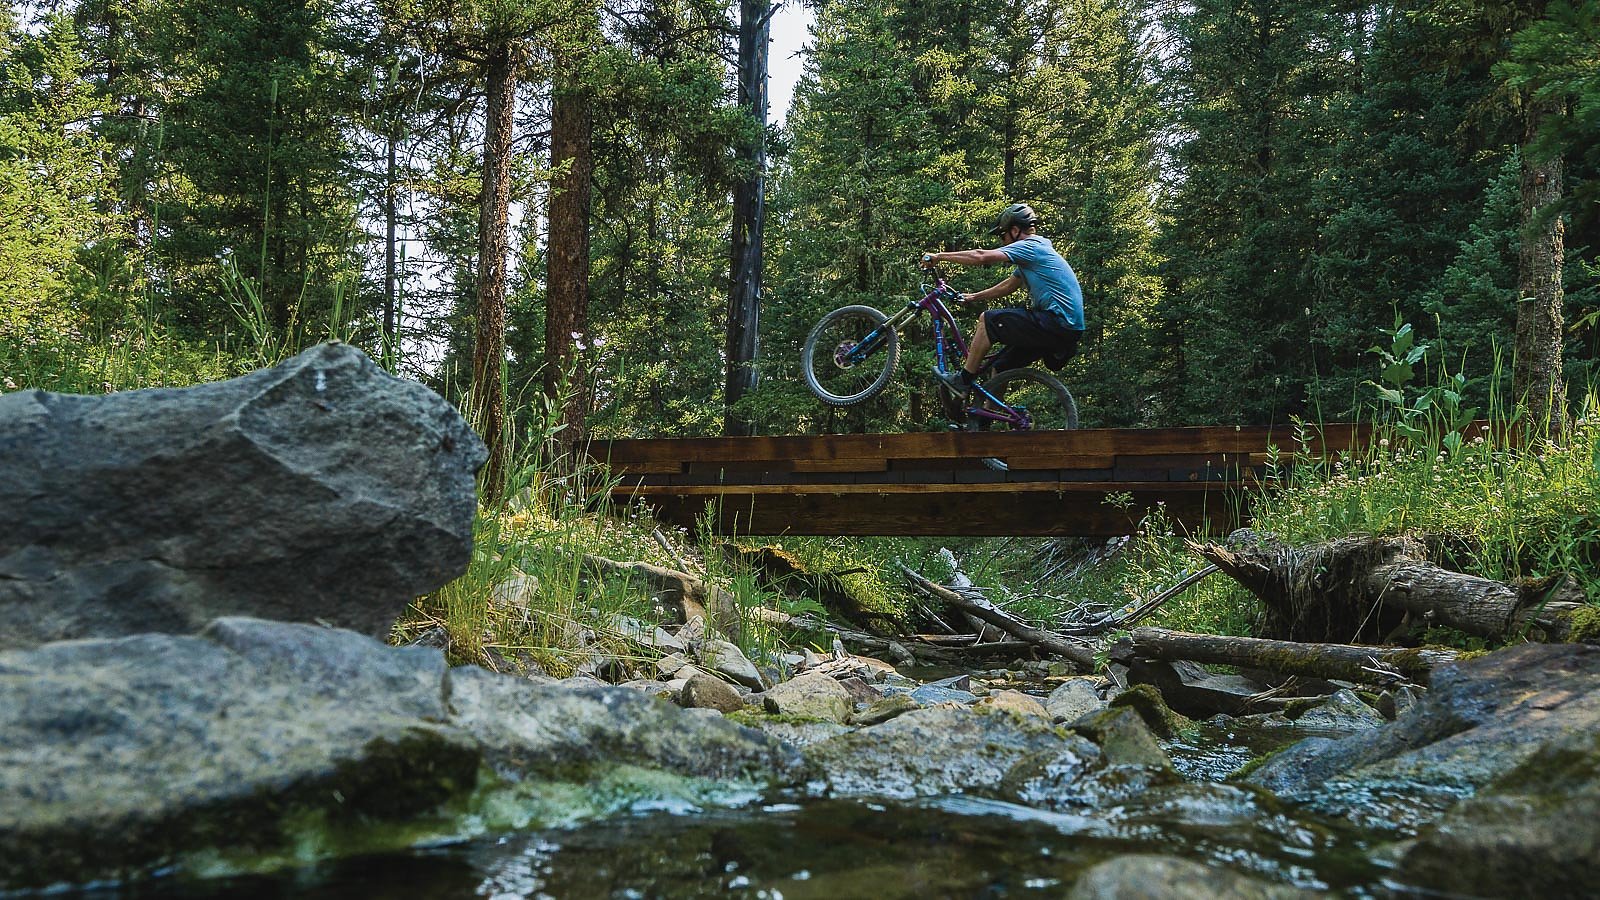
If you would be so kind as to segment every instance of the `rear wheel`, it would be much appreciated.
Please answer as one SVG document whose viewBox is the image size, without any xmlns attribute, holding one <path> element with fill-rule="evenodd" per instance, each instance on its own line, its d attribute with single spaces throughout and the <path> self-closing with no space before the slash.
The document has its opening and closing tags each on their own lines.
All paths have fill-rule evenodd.
<svg viewBox="0 0 1600 900">
<path fill-rule="evenodd" d="M 1039 370 L 1020 367 L 999 373 L 986 380 L 983 387 L 1022 416 L 1022 422 L 995 421 L 978 414 L 968 414 L 966 425 L 971 430 L 1054 431 L 1078 428 L 1078 414 L 1075 401 L 1066 387 L 1055 377 Z M 975 409 L 1000 412 L 1001 408 L 975 390 L 969 405 Z M 1008 471 L 1008 465 L 998 458 L 983 458 L 984 465 L 997 471 Z"/>
<path fill-rule="evenodd" d="M 805 383 L 820 400 L 834 406 L 849 406 L 871 398 L 883 391 L 892 376 L 898 360 L 899 334 L 892 329 L 884 328 L 888 316 L 874 308 L 859 305 L 843 307 L 828 313 L 813 327 L 804 344 L 802 364 Z M 870 340 L 871 346 L 863 348 L 863 343 Z"/>
</svg>

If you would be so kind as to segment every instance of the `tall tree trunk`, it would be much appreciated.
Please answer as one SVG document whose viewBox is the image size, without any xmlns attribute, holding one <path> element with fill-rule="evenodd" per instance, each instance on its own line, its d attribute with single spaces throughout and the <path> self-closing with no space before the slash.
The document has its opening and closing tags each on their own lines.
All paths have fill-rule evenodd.
<svg viewBox="0 0 1600 900">
<path fill-rule="evenodd" d="M 1525 131 L 1521 154 L 1521 216 L 1523 229 L 1520 242 L 1515 364 L 1513 374 L 1513 395 L 1527 403 L 1531 427 L 1547 427 L 1548 435 L 1560 435 L 1565 425 L 1566 394 L 1562 377 L 1564 221 L 1553 209 L 1563 194 L 1563 158 L 1558 154 L 1548 158 L 1537 158 L 1531 144 L 1547 118 L 1564 114 L 1559 105 L 1525 96 Z"/>
<path fill-rule="evenodd" d="M 561 422 L 567 427 L 558 433 L 562 444 L 570 447 L 582 438 L 586 373 L 577 367 L 574 335 L 586 335 L 589 292 L 589 235 L 593 162 L 591 142 L 592 125 L 588 94 L 571 78 L 557 77 L 552 113 L 551 164 L 557 174 L 550 184 L 548 256 L 548 286 L 545 343 L 544 390 L 548 397 L 562 403 Z"/>
<path fill-rule="evenodd" d="M 471 413 L 490 453 L 482 474 L 485 497 L 499 497 L 505 474 L 503 427 L 505 398 L 502 369 L 505 357 L 506 305 L 506 261 L 508 250 L 508 221 L 514 101 L 521 49 L 511 42 L 492 47 L 487 60 L 487 112 L 483 161 L 478 250 L 478 299 L 473 361 Z"/>
<path fill-rule="evenodd" d="M 756 384 L 755 362 L 759 351 L 758 335 L 763 265 L 765 142 L 771 0 L 740 0 L 741 19 L 739 37 L 739 103 L 761 127 L 756 139 L 737 149 L 736 158 L 749 166 L 749 175 L 734 187 L 731 278 L 725 351 L 726 371 L 724 434 L 730 435 L 754 434 L 754 424 L 735 413 L 735 406 Z"/>
<path fill-rule="evenodd" d="M 383 353 L 386 363 L 392 363 L 397 351 L 396 330 L 397 302 L 397 193 L 396 184 L 398 129 L 392 123 L 386 138 L 385 184 L 384 203 L 385 229 L 384 268 L 385 273 L 383 321 L 382 325 Z"/>
</svg>

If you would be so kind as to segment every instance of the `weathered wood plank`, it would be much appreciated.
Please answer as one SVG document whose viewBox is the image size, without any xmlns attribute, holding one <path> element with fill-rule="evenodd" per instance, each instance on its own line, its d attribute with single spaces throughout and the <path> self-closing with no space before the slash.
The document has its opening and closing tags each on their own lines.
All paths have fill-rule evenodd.
<svg viewBox="0 0 1600 900">
<path fill-rule="evenodd" d="M 1136 429 L 1084 429 L 1069 431 L 1018 433 L 937 432 L 883 435 L 829 435 L 732 438 L 642 439 L 594 442 L 589 449 L 590 457 L 618 464 L 666 459 L 737 460 L 960 458 L 1073 455 L 1259 453 L 1274 444 L 1288 453 L 1295 449 L 1295 432 L 1292 428 L 1251 426 Z M 1330 424 L 1308 436 L 1311 449 L 1346 449 L 1365 441 L 1369 425 Z"/>
<path fill-rule="evenodd" d="M 843 459 L 797 459 L 793 461 L 793 471 L 799 473 L 871 472 L 887 471 L 888 465 L 887 458 L 865 459 L 845 458 Z"/>
</svg>

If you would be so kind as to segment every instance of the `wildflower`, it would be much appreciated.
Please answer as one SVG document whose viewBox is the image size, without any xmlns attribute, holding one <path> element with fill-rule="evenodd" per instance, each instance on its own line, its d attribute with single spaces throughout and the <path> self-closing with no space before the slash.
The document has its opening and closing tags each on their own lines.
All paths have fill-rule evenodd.
<svg viewBox="0 0 1600 900">
<path fill-rule="evenodd" d="M 18 384 L 9 377 L 4 377 L 4 389 L 8 391 L 14 391 L 18 389 Z"/>
<path fill-rule="evenodd" d="M 1386 438 L 1381 438 L 1379 443 L 1380 448 L 1388 448 L 1390 445 L 1390 441 Z"/>
</svg>

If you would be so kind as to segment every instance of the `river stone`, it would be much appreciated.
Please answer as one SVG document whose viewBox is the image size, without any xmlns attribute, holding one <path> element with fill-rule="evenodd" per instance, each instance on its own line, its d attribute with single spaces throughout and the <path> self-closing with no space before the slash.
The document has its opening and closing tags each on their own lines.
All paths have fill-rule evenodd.
<svg viewBox="0 0 1600 900">
<path fill-rule="evenodd" d="M 0 397 L 0 649 L 27 647 L 61 639 L 122 636 L 142 632 L 193 633 L 224 614 L 327 623 L 383 637 L 409 602 L 460 575 L 470 559 L 475 496 L 474 473 L 487 458 L 483 444 L 450 405 L 423 385 L 391 376 L 353 346 L 326 343 L 270 368 L 224 382 L 179 389 L 151 389 L 90 397 L 26 390 Z"/>
<path fill-rule="evenodd" d="M 765 692 L 764 707 L 768 712 L 788 717 L 816 719 L 844 723 L 854 710 L 854 702 L 848 690 L 826 674 L 814 672 L 801 675 L 791 680 L 777 685 Z"/>
<path fill-rule="evenodd" d="M 152 635 L 53 643 L 29 650 L 0 652 L 0 874 L 0 890 L 134 877 L 161 871 L 188 873 L 298 866 L 322 856 L 388 850 L 474 834 L 486 827 L 563 824 L 657 797 L 706 802 L 747 799 L 752 790 L 799 779 L 799 756 L 770 738 L 721 720 L 701 721 L 666 703 L 624 688 L 536 683 L 471 667 L 447 671 L 441 652 L 423 647 L 393 648 L 353 632 L 261 620 L 223 619 L 196 636 Z"/>
<path fill-rule="evenodd" d="M 865 726 L 878 724 L 920 707 L 909 695 L 901 693 L 888 695 L 872 703 L 865 709 L 853 714 L 847 722 L 852 725 Z"/>
<path fill-rule="evenodd" d="M 1094 866 L 1080 876 L 1067 896 L 1071 900 L 1190 900 L 1203 897 L 1228 898 L 1232 900 L 1295 900 L 1319 895 L 1290 886 L 1277 885 L 1214 866 L 1168 856 L 1133 854 L 1117 857 Z"/>
<path fill-rule="evenodd" d="M 1106 704 L 1100 697 L 1095 683 L 1089 678 L 1072 678 L 1055 688 L 1045 701 L 1045 708 L 1056 722 L 1071 722 L 1087 714 L 1104 708 Z"/>
<path fill-rule="evenodd" d="M 678 695 L 678 705 L 693 709 L 699 708 L 710 709 L 725 713 L 744 708 L 744 700 L 738 691 L 719 678 L 703 673 L 698 673 L 688 679 Z"/>
<path fill-rule="evenodd" d="M 1565 897 L 1592 895 L 1600 881 L 1600 732 L 1573 732 L 1539 750 L 1517 768 L 1495 780 L 1483 792 L 1451 809 L 1434 827 L 1423 832 L 1404 857 L 1400 868 L 1404 882 L 1459 895 Z"/>
<path fill-rule="evenodd" d="M 1136 711 L 1150 729 L 1159 737 L 1169 739 L 1193 727 L 1194 722 L 1170 709 L 1159 690 L 1149 684 L 1137 684 L 1120 693 L 1108 703 L 1109 708 L 1127 708 Z"/>
<path fill-rule="evenodd" d="M 1051 718 L 1044 705 L 1038 698 L 1016 690 L 1004 690 L 995 692 L 977 701 L 976 707 L 1009 711 L 1015 715 L 1032 716 L 1047 720 Z"/>
<path fill-rule="evenodd" d="M 979 698 L 970 691 L 943 687 L 937 684 L 927 684 L 913 689 L 908 692 L 911 698 L 920 705 L 931 706 L 936 704 L 952 702 L 962 704 L 971 704 Z"/>
<path fill-rule="evenodd" d="M 1340 689 L 1320 704 L 1306 711 L 1293 720 L 1298 727 L 1329 731 L 1350 732 L 1368 729 L 1384 725 L 1388 721 L 1380 712 L 1369 705 L 1349 689 Z"/>
<path fill-rule="evenodd" d="M 806 756 L 821 774 L 820 788 L 835 796 L 881 796 L 899 799 L 956 794 L 971 794 L 1004 797 L 1003 783 L 1011 769 L 1026 761 L 1042 759 L 1047 761 L 1082 744 L 1051 727 L 1047 719 L 950 706 L 913 710 L 883 723 L 859 729 L 805 748 Z"/>
<path fill-rule="evenodd" d="M 1311 737 L 1273 756 L 1247 777 L 1248 781 L 1295 799 L 1314 801 L 1318 809 L 1380 828 L 1385 821 L 1368 821 L 1368 811 L 1380 807 L 1391 824 L 1405 831 L 1437 817 L 1444 809 L 1528 760 L 1543 747 L 1565 739 L 1567 735 L 1600 733 L 1600 647 L 1577 644 L 1528 644 L 1437 668 L 1429 692 L 1396 721 L 1337 740 Z M 1392 810 L 1385 805 L 1393 797 L 1405 807 Z"/>
<path fill-rule="evenodd" d="M 1072 730 L 1089 738 L 1099 745 L 1108 763 L 1115 765 L 1139 766 L 1157 769 L 1171 769 L 1170 759 L 1144 720 L 1135 709 L 1113 707 L 1082 717 L 1071 725 Z"/>
<path fill-rule="evenodd" d="M 736 682 L 754 690 L 761 690 L 766 687 L 758 670 L 735 644 L 721 639 L 709 639 L 701 647 L 699 656 L 702 665 L 709 670 L 728 676 Z"/>
</svg>

